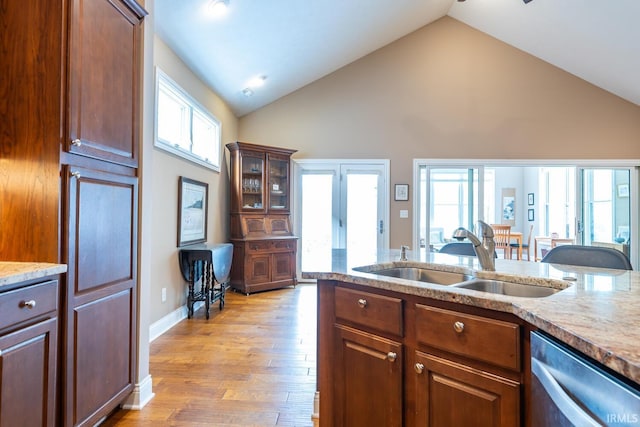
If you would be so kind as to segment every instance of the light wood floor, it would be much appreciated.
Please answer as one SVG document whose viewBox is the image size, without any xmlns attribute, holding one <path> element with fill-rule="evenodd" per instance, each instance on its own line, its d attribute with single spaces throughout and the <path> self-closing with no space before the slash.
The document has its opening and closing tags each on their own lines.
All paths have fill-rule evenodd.
<svg viewBox="0 0 640 427">
<path fill-rule="evenodd" d="M 295 289 L 288 288 L 249 295 L 228 292 L 225 308 L 220 312 L 216 303 L 212 308 L 210 321 L 205 319 L 204 309 L 197 311 L 194 318 L 182 321 L 153 342 L 150 349 L 150 368 L 155 396 L 141 411 L 118 411 L 106 420 L 101 426 L 225 426 L 312 426 L 313 399 L 316 386 L 316 285 L 300 284 Z"/>
</svg>

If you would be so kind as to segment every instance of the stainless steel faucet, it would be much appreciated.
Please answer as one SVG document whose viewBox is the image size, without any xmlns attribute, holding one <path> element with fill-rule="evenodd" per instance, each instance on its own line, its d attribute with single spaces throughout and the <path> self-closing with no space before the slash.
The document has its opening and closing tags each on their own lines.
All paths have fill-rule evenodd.
<svg viewBox="0 0 640 427">
<path fill-rule="evenodd" d="M 400 249 L 401 249 L 400 261 L 408 261 L 407 254 L 407 250 L 409 250 L 409 247 L 404 245 L 402 245 Z"/>
<path fill-rule="evenodd" d="M 469 239 L 473 245 L 474 245 L 477 257 L 483 270 L 495 271 L 495 246 L 493 229 L 489 225 L 482 221 L 478 221 L 477 226 L 479 235 L 482 236 L 482 241 L 474 234 L 462 227 L 460 227 L 454 231 L 453 238 L 458 240 Z"/>
</svg>

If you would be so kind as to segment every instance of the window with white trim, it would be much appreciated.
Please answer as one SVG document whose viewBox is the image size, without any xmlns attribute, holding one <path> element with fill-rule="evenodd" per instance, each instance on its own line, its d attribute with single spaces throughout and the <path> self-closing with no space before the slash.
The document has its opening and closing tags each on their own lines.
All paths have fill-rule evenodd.
<svg viewBox="0 0 640 427">
<path fill-rule="evenodd" d="M 219 121 L 176 83 L 157 67 L 156 69 L 156 105 L 155 128 L 155 146 L 191 161 L 216 171 L 220 171 L 221 145 L 221 126 Z"/>
</svg>

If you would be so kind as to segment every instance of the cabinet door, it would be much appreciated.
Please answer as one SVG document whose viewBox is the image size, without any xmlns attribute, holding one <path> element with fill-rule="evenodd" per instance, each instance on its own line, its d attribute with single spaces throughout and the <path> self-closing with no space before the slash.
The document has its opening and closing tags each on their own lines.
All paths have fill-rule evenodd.
<svg viewBox="0 0 640 427">
<path fill-rule="evenodd" d="M 247 256 L 245 260 L 246 280 L 246 284 L 257 284 L 271 281 L 271 256 L 267 253 L 264 254 Z"/>
<path fill-rule="evenodd" d="M 241 210 L 252 212 L 263 212 L 266 207 L 264 203 L 264 180 L 265 158 L 264 153 L 250 152 L 243 152 L 241 155 L 241 163 L 240 167 L 241 171 L 240 182 L 241 187 L 240 191 L 242 196 L 240 201 Z"/>
<path fill-rule="evenodd" d="M 72 0 L 70 13 L 68 113 L 68 139 L 65 144 L 66 151 L 130 166 L 137 166 L 138 162 L 140 73 L 142 32 L 141 21 L 146 12 L 133 0 Z"/>
<path fill-rule="evenodd" d="M 403 361 L 401 344 L 378 336 L 346 327 L 336 326 L 335 335 L 338 356 L 334 367 L 334 406 L 335 410 L 333 426 L 383 426 L 388 427 L 401 426 L 403 422 L 402 409 L 402 367 Z"/>
<path fill-rule="evenodd" d="M 272 281 L 290 280 L 295 278 L 295 260 L 294 253 L 290 252 L 284 253 L 276 253 L 272 255 Z"/>
<path fill-rule="evenodd" d="M 64 425 L 93 424 L 117 406 L 133 389 L 136 343 L 135 339 L 136 319 L 137 202 L 138 198 L 137 178 L 80 168 L 65 166 L 63 172 L 66 177 L 66 206 L 68 222 L 64 230 L 66 242 L 64 257 L 68 267 L 66 291 L 67 307 L 65 325 L 66 345 L 64 351 Z"/>
<path fill-rule="evenodd" d="M 0 426 L 24 427 L 41 426 L 55 426 L 55 390 L 56 366 L 57 318 L 53 318 L 4 336 L 0 336 Z"/>
<path fill-rule="evenodd" d="M 417 375 L 416 388 L 416 425 L 435 427 L 465 426 L 486 427 L 514 427 L 520 425 L 520 387 L 518 383 L 498 376 L 428 354 L 417 352 L 413 374 Z"/>
<path fill-rule="evenodd" d="M 290 201 L 290 162 L 289 157 L 272 154 L 267 154 L 267 159 L 269 171 L 268 178 L 269 211 L 273 213 L 281 213 L 289 211 Z"/>
</svg>

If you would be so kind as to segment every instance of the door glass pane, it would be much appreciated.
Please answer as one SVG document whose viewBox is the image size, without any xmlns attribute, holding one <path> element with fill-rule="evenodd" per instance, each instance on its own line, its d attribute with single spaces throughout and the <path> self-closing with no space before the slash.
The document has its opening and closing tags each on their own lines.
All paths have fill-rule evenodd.
<svg viewBox="0 0 640 427">
<path fill-rule="evenodd" d="M 582 221 L 583 225 L 582 242 L 586 245 L 612 247 L 622 251 L 629 256 L 630 210 L 630 169 L 583 169 L 583 204 Z"/>
<path fill-rule="evenodd" d="M 301 201 L 302 205 L 301 232 L 302 236 L 301 243 L 301 263 L 302 271 L 329 271 L 331 267 L 333 242 L 332 235 L 333 220 L 332 215 L 333 206 L 332 199 L 333 174 L 303 174 L 301 181 Z"/>
<path fill-rule="evenodd" d="M 352 173 L 348 172 L 346 176 L 347 178 L 347 233 L 346 240 L 350 255 L 355 254 L 370 254 L 378 249 L 379 218 L 378 217 L 378 187 L 379 175 L 370 173 Z M 357 263 L 357 259 L 352 261 Z"/>
<path fill-rule="evenodd" d="M 455 229 L 462 226 L 472 231 L 477 218 L 478 180 L 478 169 L 441 169 L 431 168 L 430 173 L 429 215 L 430 219 L 429 243 L 432 250 L 437 250 L 449 240 Z"/>
</svg>

